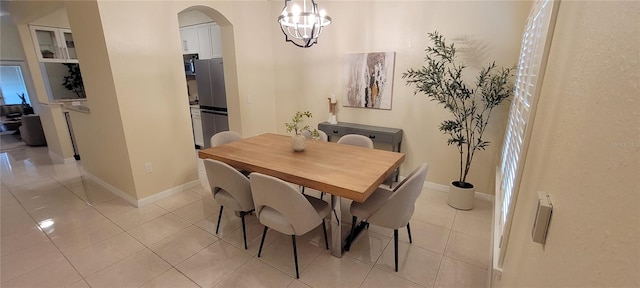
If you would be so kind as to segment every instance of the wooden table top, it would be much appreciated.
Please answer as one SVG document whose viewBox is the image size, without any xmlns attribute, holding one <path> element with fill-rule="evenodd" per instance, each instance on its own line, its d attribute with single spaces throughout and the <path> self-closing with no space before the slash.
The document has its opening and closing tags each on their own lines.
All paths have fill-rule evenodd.
<svg viewBox="0 0 640 288">
<path fill-rule="evenodd" d="M 295 152 L 291 147 L 291 136 L 268 133 L 223 145 L 202 150 L 198 153 L 199 157 L 205 159 L 214 159 L 228 164 L 238 169 L 253 172 L 257 172 L 273 176 L 289 182 L 360 202 L 364 202 L 387 177 L 404 161 L 405 155 L 401 153 L 320 141 L 307 140 L 307 148 L 301 152 Z"/>
</svg>

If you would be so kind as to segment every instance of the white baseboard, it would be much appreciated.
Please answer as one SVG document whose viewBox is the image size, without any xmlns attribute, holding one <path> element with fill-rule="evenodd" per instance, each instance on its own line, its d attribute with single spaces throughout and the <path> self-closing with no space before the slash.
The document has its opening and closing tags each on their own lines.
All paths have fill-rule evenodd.
<svg viewBox="0 0 640 288">
<path fill-rule="evenodd" d="M 477 199 L 486 200 L 484 201 L 494 202 L 495 200 L 495 195 L 493 195 L 485 193 L 479 192 L 475 192 L 475 198 Z"/>
<path fill-rule="evenodd" d="M 449 186 L 432 182 L 426 181 L 424 183 L 424 188 L 437 191 L 448 193 L 449 189 Z M 495 196 L 489 194 L 476 191 L 475 194 L 475 198 L 483 200 L 492 202 L 495 201 Z M 399 181 L 403 181 L 405 177 L 399 177 Z"/>
<path fill-rule="evenodd" d="M 82 172 L 84 176 L 86 176 L 106 189 L 120 197 L 136 207 L 139 207 L 138 202 L 138 200 L 121 190 L 89 172 L 82 168 Z"/>
<path fill-rule="evenodd" d="M 444 185 L 427 181 L 425 181 L 424 184 L 424 188 L 426 188 L 437 191 L 443 192 L 447 192 L 449 191 L 449 187 L 448 185 Z"/>
<path fill-rule="evenodd" d="M 195 180 L 190 182 L 177 186 L 155 194 L 149 196 L 141 199 L 137 201 L 139 207 L 152 203 L 156 201 L 172 195 L 185 190 L 186 189 L 200 185 L 200 180 Z"/>
<path fill-rule="evenodd" d="M 149 204 L 182 191 L 189 188 L 194 187 L 200 184 L 199 180 L 195 180 L 163 191 L 138 200 L 121 190 L 87 171 L 82 169 L 83 174 L 106 189 L 127 201 L 128 202 L 137 207 L 141 207 Z"/>
<path fill-rule="evenodd" d="M 58 154 L 49 150 L 48 149 L 48 153 L 50 157 L 55 164 L 69 164 L 74 163 L 76 162 L 75 158 L 72 157 L 68 158 L 64 158 Z"/>
</svg>

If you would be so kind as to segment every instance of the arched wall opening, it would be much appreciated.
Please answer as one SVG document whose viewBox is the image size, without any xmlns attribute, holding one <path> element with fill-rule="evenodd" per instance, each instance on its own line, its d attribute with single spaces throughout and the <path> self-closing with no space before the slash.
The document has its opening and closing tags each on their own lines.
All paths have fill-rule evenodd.
<svg viewBox="0 0 640 288">
<path fill-rule="evenodd" d="M 221 30 L 222 53 L 224 61 L 224 74 L 226 93 L 226 97 L 228 109 L 229 130 L 238 132 L 242 134 L 242 125 L 238 83 L 238 73 L 235 49 L 234 33 L 233 24 L 221 13 L 215 9 L 206 6 L 196 5 L 184 9 L 178 13 L 178 15 L 196 11 L 202 13 L 220 26 Z"/>
</svg>

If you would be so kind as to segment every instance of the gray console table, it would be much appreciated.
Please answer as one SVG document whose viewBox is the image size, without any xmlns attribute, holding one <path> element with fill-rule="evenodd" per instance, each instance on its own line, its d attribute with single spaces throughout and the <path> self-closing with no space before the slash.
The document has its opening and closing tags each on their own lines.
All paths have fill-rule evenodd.
<svg viewBox="0 0 640 288">
<path fill-rule="evenodd" d="M 399 152 L 401 151 L 402 134 L 403 134 L 402 129 L 383 127 L 366 125 L 353 123 L 339 122 L 336 124 L 331 124 L 327 122 L 318 123 L 318 129 L 326 133 L 330 141 L 333 136 L 340 137 L 347 134 L 357 134 L 369 137 L 374 142 L 383 143 L 391 145 L 392 151 Z M 394 172 L 390 178 L 394 177 L 396 182 L 398 181 L 399 169 Z"/>
</svg>

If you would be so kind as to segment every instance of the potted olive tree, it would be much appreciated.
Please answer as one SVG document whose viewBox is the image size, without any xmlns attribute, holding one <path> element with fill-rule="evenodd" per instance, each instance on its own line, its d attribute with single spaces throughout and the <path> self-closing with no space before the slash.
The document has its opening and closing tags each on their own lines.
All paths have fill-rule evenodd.
<svg viewBox="0 0 640 288">
<path fill-rule="evenodd" d="M 450 137 L 446 144 L 456 146 L 459 153 L 459 178 L 451 182 L 448 201 L 449 205 L 455 208 L 466 210 L 473 208 L 475 189 L 473 184 L 469 183 L 467 179 L 475 153 L 480 150 L 484 150 L 490 143 L 483 138 L 493 110 L 510 97 L 513 92 L 511 81 L 513 68 L 498 68 L 494 62 L 481 69 L 473 82 L 463 80 L 463 73 L 465 66 L 456 62 L 456 49 L 454 44 L 447 45 L 444 37 L 436 31 L 428 35 L 433 45 L 426 48 L 425 65 L 418 69 L 410 69 L 401 76 L 407 81 L 407 85 L 415 85 L 414 95 L 421 92 L 431 100 L 440 104 L 451 113 L 451 118 L 443 121 L 438 129 Z"/>
<path fill-rule="evenodd" d="M 309 132 L 314 138 L 319 136 L 317 130 L 312 128 L 308 125 L 303 125 L 304 117 L 308 118 L 312 118 L 312 114 L 308 111 L 304 112 L 297 111 L 293 117 L 291 122 L 285 123 L 286 128 L 288 132 L 292 132 L 296 133 L 292 137 L 292 149 L 297 152 L 305 151 L 304 150 L 306 147 L 306 137 L 301 132 L 305 131 Z"/>
</svg>

